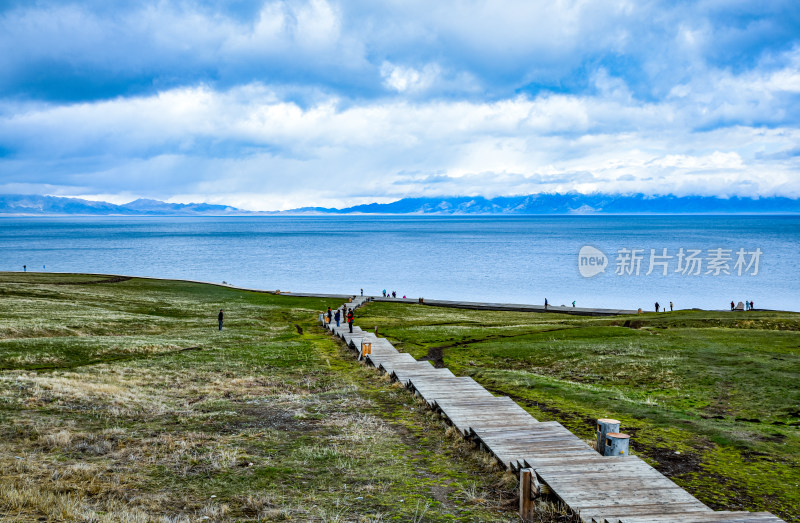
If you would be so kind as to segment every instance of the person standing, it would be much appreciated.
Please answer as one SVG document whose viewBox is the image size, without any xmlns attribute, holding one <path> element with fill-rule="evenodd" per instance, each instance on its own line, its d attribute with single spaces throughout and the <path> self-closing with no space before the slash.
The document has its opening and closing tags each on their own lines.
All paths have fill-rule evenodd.
<svg viewBox="0 0 800 523">
<path fill-rule="evenodd" d="M 341 317 L 340 312 L 337 308 L 337 310 L 335 314 L 335 318 L 337 327 L 341 326 L 340 325 L 340 319 Z"/>
<path fill-rule="evenodd" d="M 655 312 L 659 312 L 659 308 L 660 306 L 658 302 L 655 302 Z"/>
<path fill-rule="evenodd" d="M 363 296 L 364 294 L 363 288 L 361 288 L 360 291 L 360 295 Z"/>
<path fill-rule="evenodd" d="M 224 316 L 223 311 L 221 308 L 218 315 L 218 328 L 220 332 L 223 328 L 223 322 Z"/>
<path fill-rule="evenodd" d="M 548 302 L 547 298 L 545 298 L 544 303 L 544 309 L 547 310 L 548 308 Z"/>
<path fill-rule="evenodd" d="M 577 301 L 573 300 L 572 305 L 573 308 L 575 308 L 576 304 L 576 302 Z"/>
<path fill-rule="evenodd" d="M 731 311 L 733 311 L 735 307 L 735 305 L 734 301 L 731 301 L 730 303 L 730 307 Z"/>
<path fill-rule="evenodd" d="M 673 312 L 673 303 L 671 300 L 669 303 L 670 307 L 670 311 Z"/>
<path fill-rule="evenodd" d="M 327 323 L 329 323 L 332 321 L 333 317 L 331 307 L 328 307 L 327 312 Z"/>
<path fill-rule="evenodd" d="M 349 332 L 352 333 L 353 331 L 353 322 L 354 316 L 353 311 L 351 308 L 348 312 L 347 316 L 347 320 L 349 324 Z"/>
<path fill-rule="evenodd" d="M 24 272 L 27 272 L 27 266 L 25 265 L 23 265 Z"/>
</svg>

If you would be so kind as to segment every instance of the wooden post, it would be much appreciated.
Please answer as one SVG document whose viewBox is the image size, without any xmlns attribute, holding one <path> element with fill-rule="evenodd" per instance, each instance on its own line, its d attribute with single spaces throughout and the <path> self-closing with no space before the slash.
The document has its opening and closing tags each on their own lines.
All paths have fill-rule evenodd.
<svg viewBox="0 0 800 523">
<path fill-rule="evenodd" d="M 534 516 L 534 497 L 532 494 L 532 488 L 535 480 L 534 477 L 534 471 L 530 468 L 520 469 L 520 488 L 519 486 L 520 498 L 519 512 L 520 518 L 524 521 L 528 521 Z"/>
<path fill-rule="evenodd" d="M 629 447 L 630 435 L 614 432 L 606 434 L 606 439 L 604 451 L 604 456 L 625 457 L 629 452 Z"/>
<path fill-rule="evenodd" d="M 620 431 L 620 421 L 612 419 L 597 419 L 596 439 L 596 451 L 602 455 L 605 455 L 604 452 L 606 441 L 606 435 L 609 433 L 615 433 Z"/>
</svg>

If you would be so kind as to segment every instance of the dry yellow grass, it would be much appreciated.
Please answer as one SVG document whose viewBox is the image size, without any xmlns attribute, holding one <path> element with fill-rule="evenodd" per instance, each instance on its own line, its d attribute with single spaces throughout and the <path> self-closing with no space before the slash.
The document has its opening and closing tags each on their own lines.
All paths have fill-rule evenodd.
<svg viewBox="0 0 800 523">
<path fill-rule="evenodd" d="M 322 301 L 271 297 L 192 285 L 134 280 L 113 286 L 30 286 L 31 299 L 4 302 L 8 309 L 0 323 L 0 470 L 0 520 L 29 521 L 44 518 L 54 521 L 389 521 L 516 520 L 515 512 L 496 501 L 514 491 L 512 486 L 499 486 L 499 475 L 483 469 L 483 456 L 462 439 L 447 439 L 442 421 L 400 387 L 381 380 L 312 325 Z M 230 317 L 223 332 L 217 331 L 213 315 L 220 302 Z M 487 493 L 487 504 L 471 502 L 458 494 L 463 488 Z"/>
</svg>

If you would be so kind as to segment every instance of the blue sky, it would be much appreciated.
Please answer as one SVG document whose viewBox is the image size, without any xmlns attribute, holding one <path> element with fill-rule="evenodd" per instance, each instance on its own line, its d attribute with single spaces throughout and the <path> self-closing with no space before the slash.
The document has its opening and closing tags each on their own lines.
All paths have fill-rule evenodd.
<svg viewBox="0 0 800 523">
<path fill-rule="evenodd" d="M 142 196 L 176 202 L 204 201 L 260 210 L 312 205 L 341 206 L 413 196 L 464 195 L 492 196 L 564 191 L 800 197 L 800 5 L 797 1 L 531 1 L 304 0 L 294 1 L 4 1 L 0 1 L 0 192 L 76 196 L 122 203 Z"/>
</svg>

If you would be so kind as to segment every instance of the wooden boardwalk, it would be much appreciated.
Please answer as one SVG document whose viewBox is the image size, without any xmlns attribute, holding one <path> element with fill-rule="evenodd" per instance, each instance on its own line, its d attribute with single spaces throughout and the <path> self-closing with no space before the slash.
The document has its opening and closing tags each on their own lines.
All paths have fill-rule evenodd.
<svg viewBox="0 0 800 523">
<path fill-rule="evenodd" d="M 556 497 L 588 523 L 693 523 L 716 522 L 738 523 L 783 521 L 769 513 L 714 511 L 636 456 L 604 457 L 557 422 L 539 422 L 508 397 L 496 397 L 470 377 L 455 377 L 449 369 L 435 368 L 427 361 L 417 361 L 411 355 L 397 351 L 388 341 L 354 325 L 352 334 L 344 321 L 338 328 L 333 322 L 325 326 L 342 339 L 365 362 L 386 373 L 423 399 L 430 408 L 438 412 L 465 437 L 469 438 L 494 457 L 504 467 L 521 473 L 521 507 L 536 496 L 547 494 Z M 340 308 L 340 312 L 356 308 L 368 301 L 367 297 L 357 297 Z M 362 354 L 362 343 L 371 344 L 371 353 Z"/>
</svg>

